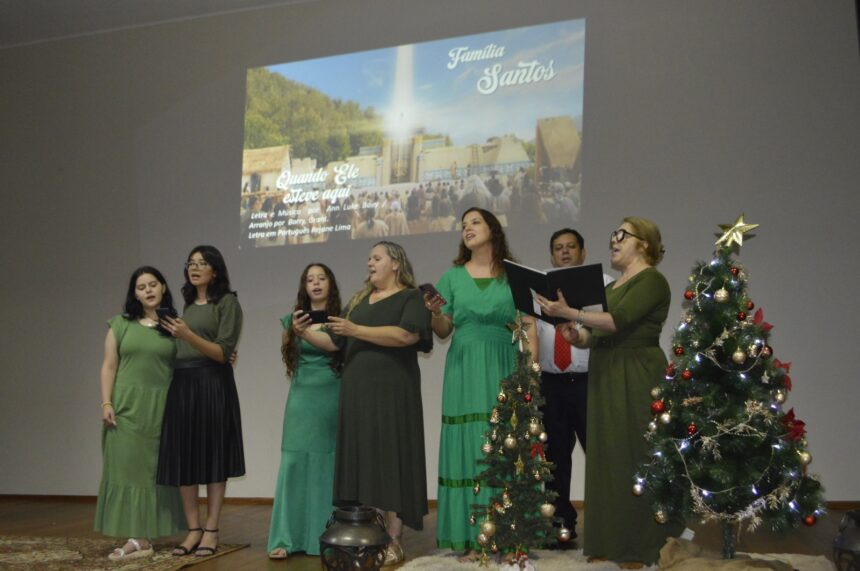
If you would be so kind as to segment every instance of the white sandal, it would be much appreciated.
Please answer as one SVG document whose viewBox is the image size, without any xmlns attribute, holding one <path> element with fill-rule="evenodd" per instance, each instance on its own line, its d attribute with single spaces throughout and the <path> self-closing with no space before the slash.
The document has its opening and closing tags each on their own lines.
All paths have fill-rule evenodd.
<svg viewBox="0 0 860 571">
<path fill-rule="evenodd" d="M 125 551 L 125 546 L 117 548 L 110 554 L 108 555 L 108 559 L 112 561 L 133 559 L 152 556 L 154 552 L 151 541 L 148 548 L 142 549 L 139 540 L 130 537 L 127 543 L 131 543 L 134 548 L 132 551 Z"/>
</svg>

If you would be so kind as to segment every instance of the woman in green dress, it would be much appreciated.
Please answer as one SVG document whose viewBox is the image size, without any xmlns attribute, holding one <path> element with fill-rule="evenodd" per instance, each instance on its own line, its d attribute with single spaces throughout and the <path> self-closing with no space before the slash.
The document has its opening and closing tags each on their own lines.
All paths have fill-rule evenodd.
<svg viewBox="0 0 860 571">
<path fill-rule="evenodd" d="M 268 542 L 269 558 L 284 559 L 291 553 L 302 551 L 311 555 L 319 555 L 319 539 L 332 512 L 332 495 L 336 431 L 340 384 L 340 355 L 319 349 L 299 338 L 292 326 L 293 315 L 283 317 L 282 356 L 292 383 L 285 409 L 282 434 L 281 461 L 275 492 Z M 314 263 L 307 266 L 302 273 L 294 310 L 299 317 L 311 311 L 324 311 L 326 315 L 340 315 L 341 301 L 335 276 L 325 264 Z M 322 324 L 313 324 L 310 328 L 319 329 Z"/>
<path fill-rule="evenodd" d="M 657 523 L 648 500 L 631 494 L 636 466 L 647 459 L 648 446 L 644 436 L 650 419 L 650 390 L 663 376 L 667 361 L 658 341 L 670 306 L 670 291 L 666 278 L 654 268 L 663 258 L 663 250 L 659 228 L 652 222 L 638 217 L 627 217 L 618 229 L 612 232 L 610 242 L 612 267 L 621 272 L 621 277 L 606 287 L 608 312 L 587 312 L 568 307 L 560 291 L 558 302 L 537 296 L 544 312 L 569 319 L 570 323 L 560 326 L 562 333 L 569 342 L 578 347 L 590 347 L 587 427 L 589 450 L 586 466 L 585 496 L 584 553 L 592 559 L 607 559 L 619 562 L 624 568 L 637 568 L 655 562 L 667 537 L 679 535 L 683 529 L 682 522 Z"/>
<path fill-rule="evenodd" d="M 304 339 L 325 351 L 335 351 L 343 344 L 344 354 L 335 461 L 334 502 L 338 506 L 361 504 L 372 506 L 386 513 L 387 527 L 391 542 L 386 552 L 386 564 L 398 563 L 404 559 L 400 538 L 403 524 L 420 531 L 423 527 L 423 516 L 427 514 L 426 475 L 420 373 L 417 357 L 418 351 L 428 352 L 432 347 L 430 316 L 415 285 L 412 267 L 402 246 L 383 240 L 372 247 L 368 261 L 368 277 L 363 288 L 353 296 L 342 317 L 329 316 L 325 331 L 311 331 L 309 315 L 294 314 L 294 329 Z"/>
<path fill-rule="evenodd" d="M 436 286 L 440 296 L 424 298 L 426 306 L 432 313 L 433 331 L 443 339 L 454 333 L 446 358 L 442 402 L 442 422 L 439 459 L 437 547 L 466 551 L 460 561 L 476 561 L 478 528 L 469 524 L 472 503 L 487 504 L 494 490 L 484 486 L 476 497 L 472 490 L 482 469 L 477 462 L 483 455 L 481 448 L 491 411 L 496 403 L 500 380 L 509 375 L 515 366 L 515 349 L 508 324 L 516 320 L 516 312 L 511 292 L 504 273 L 503 259 L 512 259 L 501 224 L 490 211 L 473 207 L 462 215 L 462 239 L 454 266 L 444 273 Z M 537 336 L 530 333 L 528 346 L 533 360 L 537 360 Z"/>
<path fill-rule="evenodd" d="M 103 429 L 102 436 L 103 468 L 95 515 L 95 530 L 111 537 L 131 537 L 128 541 L 108 556 L 112 561 L 150 556 L 154 553 L 150 538 L 173 535 L 181 528 L 182 506 L 177 488 L 156 485 L 155 481 L 162 419 L 166 397 L 171 380 L 176 347 L 173 338 L 159 327 L 156 308 L 173 309 L 172 297 L 162 274 L 155 268 L 144 266 L 134 271 L 130 279 L 123 314 L 111 318 L 105 341 L 105 354 L 100 375 Z"/>
</svg>

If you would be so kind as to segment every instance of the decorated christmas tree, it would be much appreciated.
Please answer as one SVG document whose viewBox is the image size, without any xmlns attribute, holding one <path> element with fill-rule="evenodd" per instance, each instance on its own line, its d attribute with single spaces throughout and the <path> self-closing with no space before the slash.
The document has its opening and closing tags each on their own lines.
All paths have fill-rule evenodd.
<svg viewBox="0 0 860 571">
<path fill-rule="evenodd" d="M 695 264 L 684 293 L 683 316 L 673 335 L 673 356 L 662 382 L 652 390 L 651 410 L 654 416 L 646 436 L 653 444 L 653 454 L 648 463 L 642 465 L 633 485 L 633 493 L 639 495 L 650 490 L 656 519 L 661 522 L 677 517 L 718 523 L 722 526 L 725 559 L 734 557 L 734 541 L 742 528 L 752 531 L 763 525 L 777 531 L 804 524 L 810 527 L 823 512 L 823 489 L 817 478 L 807 473 L 812 458 L 807 449 L 804 423 L 783 406 L 792 387 L 790 363 L 779 360 L 770 342 L 772 328 L 747 293 L 748 271 L 734 258 L 742 245 L 744 234 L 759 225 L 744 223 L 742 214 L 733 225 L 720 225 L 724 232 L 710 261 Z"/>
<path fill-rule="evenodd" d="M 526 565 L 528 549 L 539 547 L 557 538 L 561 541 L 570 540 L 570 530 L 561 527 L 556 534 L 553 528 L 555 508 L 552 503 L 556 493 L 545 489 L 544 483 L 552 478 L 552 464 L 546 461 L 544 448 L 547 438 L 542 422 L 539 365 L 531 362 L 531 354 L 523 348 L 527 337 L 526 326 L 519 319 L 514 328 L 514 341 L 519 347 L 515 368 L 511 375 L 500 381 L 500 391 L 497 397 L 498 406 L 493 409 L 482 449 L 486 457 L 479 461 L 487 467 L 479 476 L 474 489 L 476 495 L 484 485 L 499 491 L 490 498 L 490 505 L 474 504 L 470 524 L 481 526 L 477 540 L 481 547 L 481 564 L 487 564 L 489 553 L 504 552 L 522 567 Z"/>
</svg>

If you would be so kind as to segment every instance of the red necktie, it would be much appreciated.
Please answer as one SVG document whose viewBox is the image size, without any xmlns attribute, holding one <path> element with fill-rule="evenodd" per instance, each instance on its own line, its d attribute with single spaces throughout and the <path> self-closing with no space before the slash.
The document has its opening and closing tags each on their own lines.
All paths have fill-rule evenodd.
<svg viewBox="0 0 860 571">
<path fill-rule="evenodd" d="M 571 346 L 563 337 L 557 328 L 555 333 L 554 356 L 554 362 L 559 369 L 560 372 L 564 372 L 571 363 Z"/>
</svg>

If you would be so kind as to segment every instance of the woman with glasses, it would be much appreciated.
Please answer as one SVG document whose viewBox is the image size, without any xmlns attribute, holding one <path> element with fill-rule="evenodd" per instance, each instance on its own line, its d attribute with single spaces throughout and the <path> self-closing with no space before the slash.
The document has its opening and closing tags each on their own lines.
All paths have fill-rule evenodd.
<svg viewBox="0 0 860 571">
<path fill-rule="evenodd" d="M 95 516 L 95 530 L 111 537 L 130 537 L 125 545 L 114 550 L 107 558 L 114 561 L 152 556 L 154 552 L 150 538 L 174 535 L 181 529 L 182 505 L 177 488 L 156 485 L 159 440 L 166 397 L 171 380 L 176 349 L 174 339 L 158 325 L 157 308 L 173 309 L 172 295 L 162 274 L 155 268 L 144 266 L 134 271 L 130 278 L 123 313 L 110 319 L 104 346 L 105 353 L 100 375 L 103 425 L 102 440 L 103 465 Z"/>
<path fill-rule="evenodd" d="M 454 335 L 446 359 L 443 388 L 439 464 L 437 546 L 463 552 L 460 562 L 477 561 L 479 527 L 468 525 L 473 504 L 488 504 L 494 490 L 485 485 L 475 497 L 473 490 L 477 477 L 484 469 L 477 461 L 484 457 L 480 447 L 499 389 L 499 382 L 514 370 L 516 354 L 508 324 L 514 322 L 517 316 L 512 295 L 504 271 L 503 260 L 512 258 L 502 226 L 494 214 L 481 208 L 469 208 L 462 216 L 462 236 L 454 266 L 443 273 L 436 286 L 441 296 L 426 297 L 425 305 L 432 313 L 433 331 L 442 338 Z M 529 348 L 533 360 L 537 359 L 537 337 L 532 326 L 529 336 Z"/>
<path fill-rule="evenodd" d="M 584 311 L 569 307 L 559 290 L 559 301 L 551 301 L 541 296 L 536 298 L 546 314 L 567 318 L 570 322 L 559 327 L 569 343 L 581 348 L 590 348 L 589 371 L 589 391 L 587 407 L 588 460 L 586 464 L 585 501 L 588 508 L 584 525 L 584 553 L 592 560 L 606 559 L 618 562 L 625 568 L 637 568 L 654 563 L 668 536 L 678 536 L 683 529 L 683 522 L 656 523 L 649 499 L 634 496 L 631 492 L 637 465 L 647 459 L 648 446 L 644 436 L 652 419 L 650 390 L 662 379 L 667 363 L 665 355 L 659 345 L 659 338 L 670 306 L 670 288 L 664 276 L 654 268 L 664 255 L 659 228 L 650 220 L 628 216 L 610 238 L 611 264 L 622 275 L 606 287 L 608 312 Z"/>
<path fill-rule="evenodd" d="M 220 513 L 225 494 L 227 479 L 244 475 L 245 471 L 239 402 L 230 359 L 238 342 L 242 325 L 242 311 L 235 292 L 231 290 L 227 267 L 221 254 L 214 246 L 204 246 L 193 248 L 185 266 L 185 283 L 182 288 L 185 305 L 182 319 L 164 318 L 161 323 L 177 340 L 177 352 L 173 380 L 168 394 L 162 430 L 157 482 L 161 484 L 180 487 L 188 530 L 185 540 L 173 550 L 174 555 L 210 556 L 217 550 Z M 202 526 L 198 509 L 198 485 L 207 486 L 207 518 Z"/>
<path fill-rule="evenodd" d="M 427 514 L 427 494 L 420 373 L 417 354 L 432 350 L 432 336 L 429 313 L 424 307 L 420 292 L 416 288 L 412 267 L 401 245 L 382 240 L 374 245 L 368 256 L 368 275 L 363 288 L 352 297 L 342 317 L 329 316 L 325 330 L 311 330 L 309 314 L 293 313 L 293 327 L 296 334 L 313 345 L 329 352 L 343 348 L 344 354 L 335 459 L 334 502 L 338 506 L 361 504 L 372 506 L 386 513 L 387 529 L 392 540 L 386 551 L 385 564 L 397 564 L 405 558 L 399 539 L 403 524 L 420 531 L 423 527 L 423 516 Z"/>
</svg>

